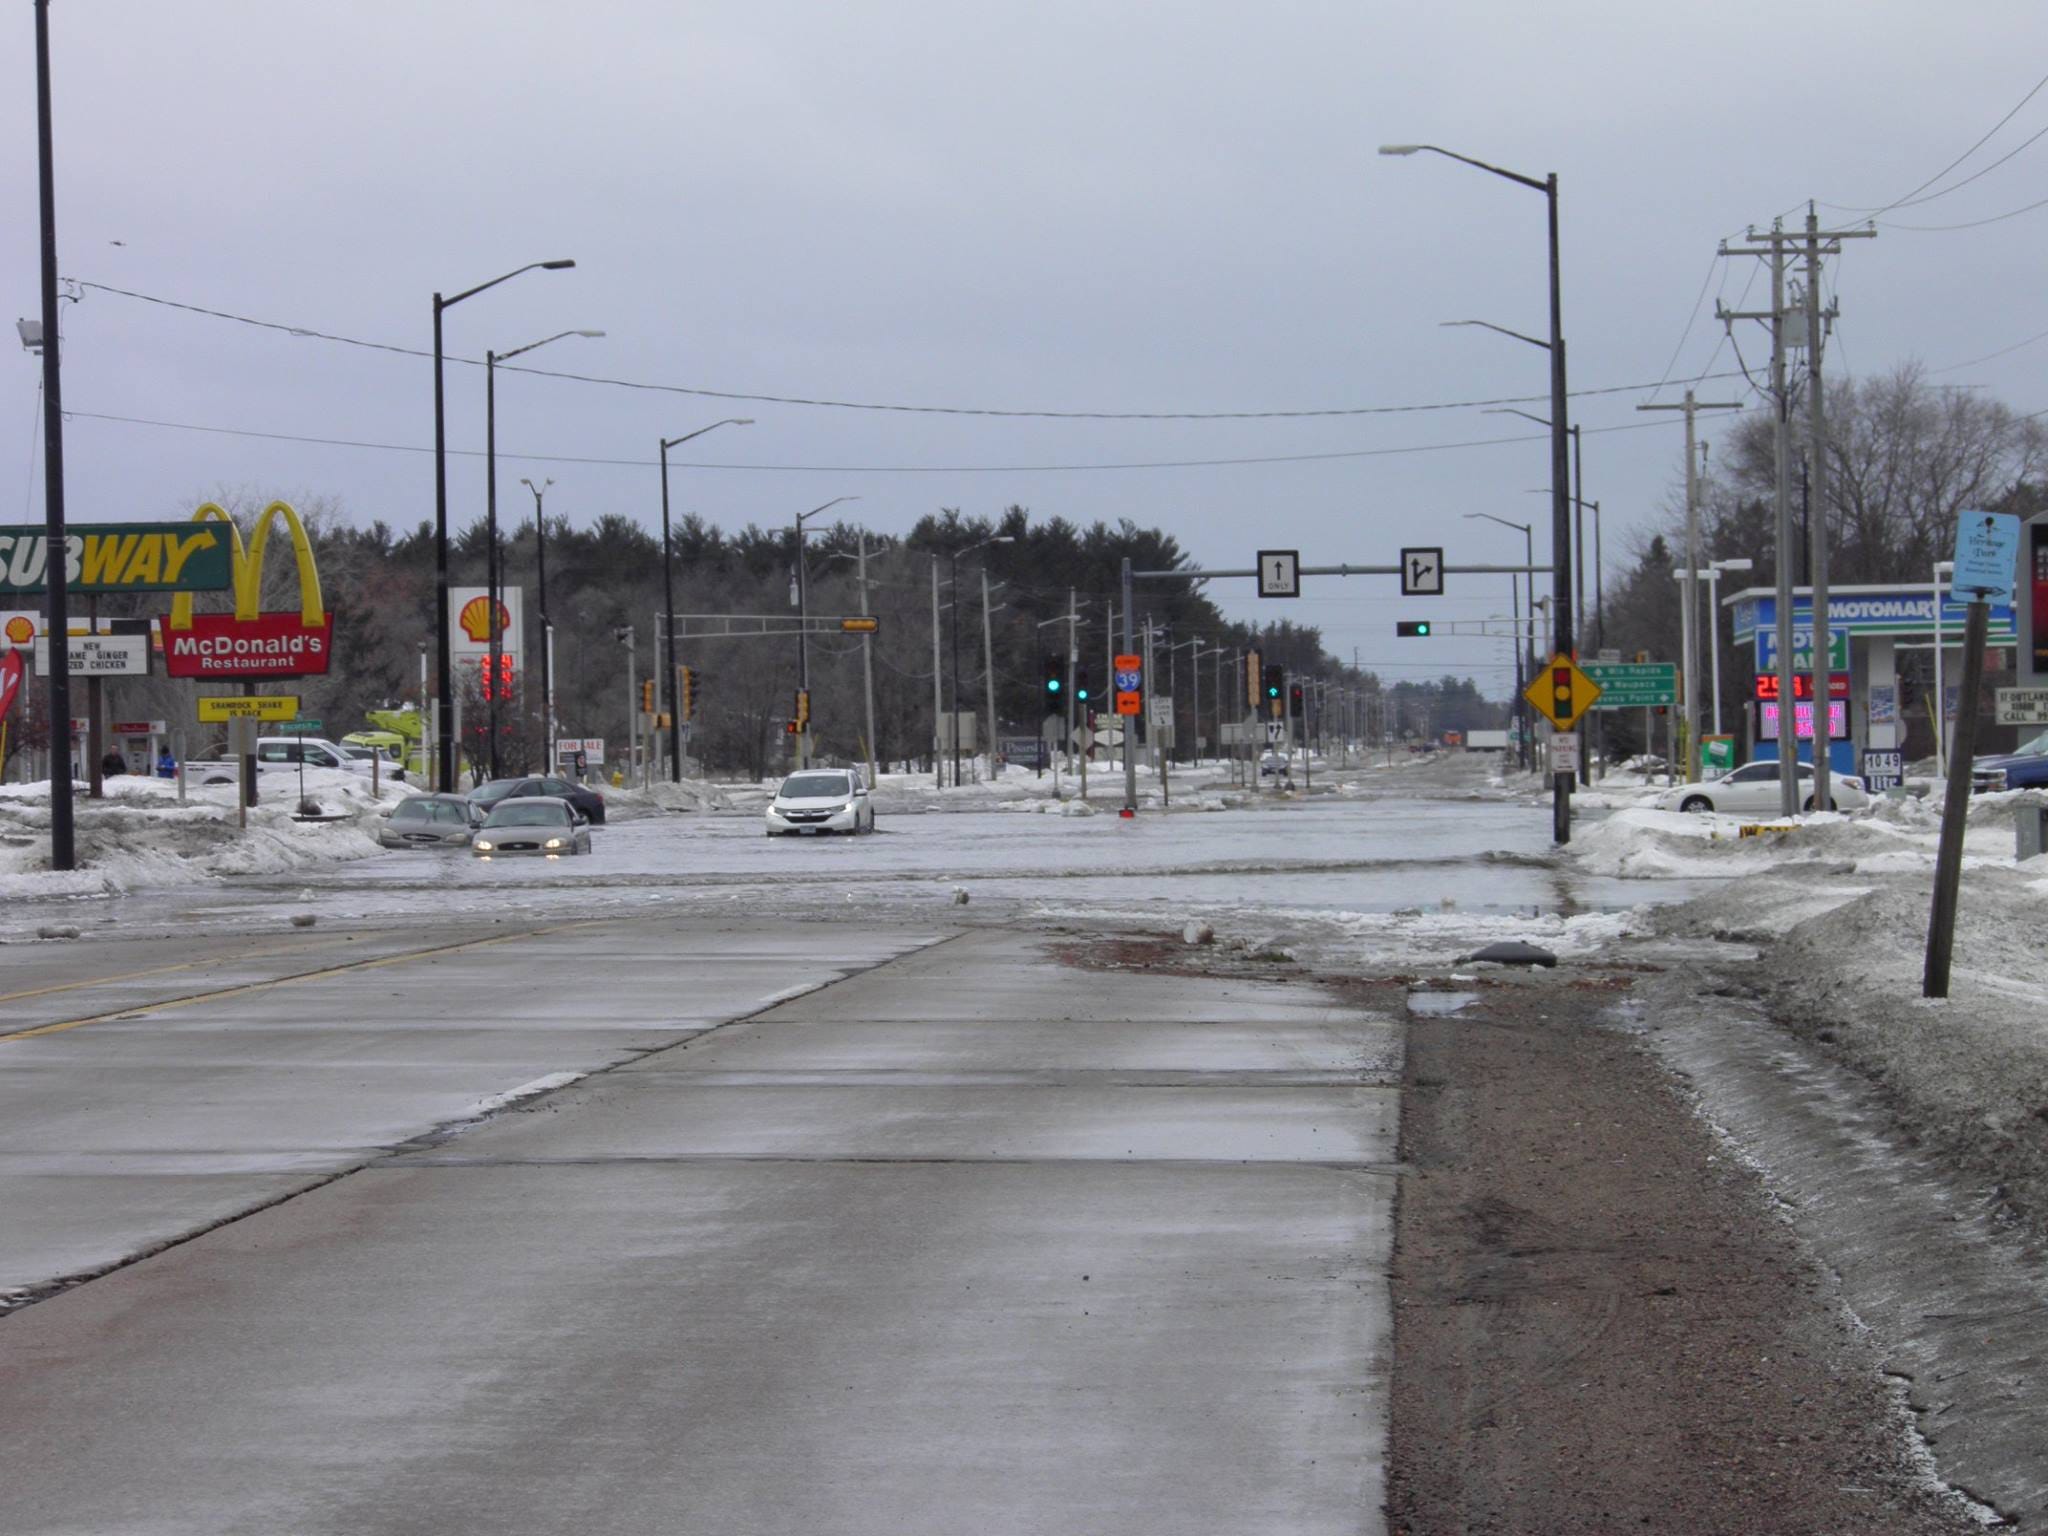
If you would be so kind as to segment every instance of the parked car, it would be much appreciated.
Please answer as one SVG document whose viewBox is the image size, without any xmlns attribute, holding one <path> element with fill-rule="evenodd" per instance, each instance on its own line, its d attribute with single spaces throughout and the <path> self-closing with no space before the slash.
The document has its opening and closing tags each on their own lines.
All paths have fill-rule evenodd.
<svg viewBox="0 0 2048 1536">
<path fill-rule="evenodd" d="M 554 776 L 527 776 L 529 777 L 493 779 L 468 791 L 468 799 L 488 810 L 505 800 L 541 796 L 558 798 L 573 804 L 589 822 L 599 825 L 605 824 L 605 803 L 601 794 L 587 786 Z"/>
<path fill-rule="evenodd" d="M 377 829 L 377 839 L 383 847 L 440 849 L 469 847 L 473 833 L 484 821 L 485 813 L 462 795 L 438 794 L 415 795 L 399 803 Z"/>
<path fill-rule="evenodd" d="M 519 796 L 505 799 L 490 811 L 469 842 L 474 855 L 486 858 L 511 855 L 560 856 L 590 853 L 592 844 L 588 821 L 568 800 L 545 796 Z"/>
<path fill-rule="evenodd" d="M 1753 762 L 1718 778 L 1669 790 L 1655 802 L 1657 809 L 1686 812 L 1770 815 L 1780 813 L 1780 762 L 1772 760 Z M 1836 810 L 1858 810 L 1871 802 L 1860 777 L 1839 774 L 1831 776 L 1831 796 Z M 1801 810 L 1813 809 L 1812 782 L 1815 774 L 1811 763 L 1797 764 Z"/>
<path fill-rule="evenodd" d="M 259 774 L 282 769 L 297 772 L 300 767 L 355 772 L 367 778 L 372 770 L 370 761 L 354 757 L 343 747 L 323 737 L 295 736 L 259 736 L 255 754 Z M 233 784 L 239 765 L 225 740 L 212 743 L 205 752 L 187 762 L 187 772 L 202 784 Z"/>
<path fill-rule="evenodd" d="M 788 776 L 765 811 L 767 836 L 802 835 L 837 832 L 853 835 L 874 829 L 873 805 L 861 772 L 849 769 L 810 769 Z"/>
<path fill-rule="evenodd" d="M 2048 731 L 2020 744 L 2014 752 L 1977 758 L 1973 765 L 1972 784 L 1973 792 L 1989 792 L 2048 787 Z"/>
</svg>

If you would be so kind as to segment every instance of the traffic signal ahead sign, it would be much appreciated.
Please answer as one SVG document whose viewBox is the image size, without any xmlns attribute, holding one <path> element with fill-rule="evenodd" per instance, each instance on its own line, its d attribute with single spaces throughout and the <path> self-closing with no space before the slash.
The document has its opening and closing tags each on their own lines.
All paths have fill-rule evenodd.
<svg viewBox="0 0 2048 1536">
<path fill-rule="evenodd" d="M 1559 730 L 1570 730 L 1601 695 L 1600 687 L 1579 668 L 1569 655 L 1557 654 L 1538 674 L 1536 678 L 1524 691 L 1524 697 Z"/>
</svg>

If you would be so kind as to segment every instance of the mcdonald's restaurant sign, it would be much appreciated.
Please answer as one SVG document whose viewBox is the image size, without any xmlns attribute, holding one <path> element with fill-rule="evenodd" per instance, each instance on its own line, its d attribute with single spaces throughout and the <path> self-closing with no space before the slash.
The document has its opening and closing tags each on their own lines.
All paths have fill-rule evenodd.
<svg viewBox="0 0 2048 1536">
<path fill-rule="evenodd" d="M 67 591 L 90 594 L 148 591 L 184 592 L 228 589 L 232 579 L 230 542 L 220 528 L 182 523 L 70 524 L 64 542 Z M 43 593 L 49 561 L 47 532 L 42 525 L 0 526 L 0 593 Z"/>
<path fill-rule="evenodd" d="M 212 529 L 217 525 L 232 556 L 233 614 L 195 614 L 189 592 L 176 595 L 170 616 L 160 621 L 166 675 L 176 678 L 255 679 L 327 674 L 332 656 L 332 616 L 325 609 L 310 543 L 294 509 L 277 501 L 264 508 L 245 547 L 236 524 L 225 510 L 210 502 L 197 510 L 192 521 Z M 301 603 L 297 612 L 262 612 L 261 595 L 264 558 L 271 529 L 280 520 L 289 534 L 296 561 Z"/>
</svg>

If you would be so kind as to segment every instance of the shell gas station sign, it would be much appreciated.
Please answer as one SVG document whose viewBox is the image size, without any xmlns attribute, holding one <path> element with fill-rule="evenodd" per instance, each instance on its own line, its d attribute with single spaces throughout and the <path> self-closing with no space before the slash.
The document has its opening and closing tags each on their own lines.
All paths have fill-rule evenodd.
<svg viewBox="0 0 2048 1536">
<path fill-rule="evenodd" d="M 191 592 L 179 591 L 160 627 L 166 675 L 176 678 L 217 679 L 258 679 L 327 674 L 332 660 L 332 615 L 325 609 L 311 546 L 297 513 L 284 502 L 272 502 L 259 516 L 246 547 L 230 514 L 214 503 L 203 505 L 194 514 L 193 523 L 224 529 L 222 544 L 231 554 L 233 613 L 194 613 Z M 297 611 L 265 612 L 260 608 L 264 559 L 271 530 L 281 521 L 291 541 L 297 570 L 300 603 Z"/>
</svg>

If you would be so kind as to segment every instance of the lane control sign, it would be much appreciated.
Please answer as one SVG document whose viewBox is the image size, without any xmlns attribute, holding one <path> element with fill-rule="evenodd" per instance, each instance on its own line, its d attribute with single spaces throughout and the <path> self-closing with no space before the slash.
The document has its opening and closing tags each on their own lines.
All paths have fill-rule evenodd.
<svg viewBox="0 0 2048 1536">
<path fill-rule="evenodd" d="M 1299 552 L 1295 550 L 1260 550 L 1258 554 L 1258 595 L 1262 598 L 1298 598 L 1300 594 L 1299 573 Z"/>
<path fill-rule="evenodd" d="M 1444 573 L 1443 550 L 1439 547 L 1424 548 L 1405 548 L 1400 551 L 1401 591 L 1403 596 L 1441 596 L 1444 592 Z"/>
</svg>

